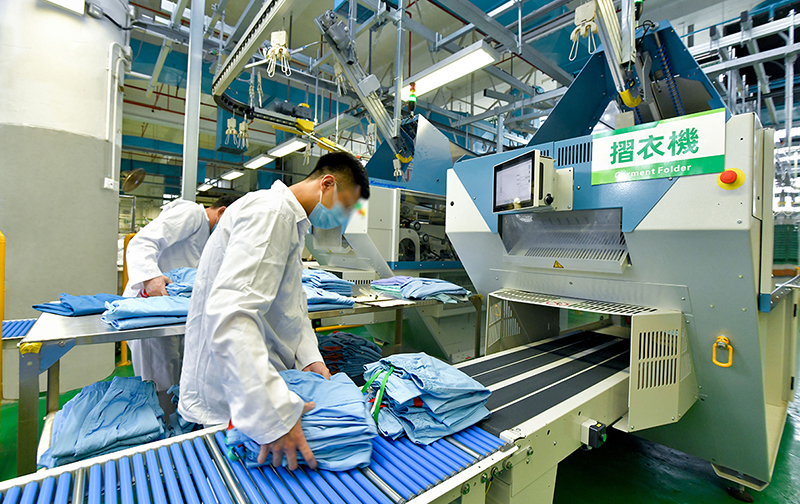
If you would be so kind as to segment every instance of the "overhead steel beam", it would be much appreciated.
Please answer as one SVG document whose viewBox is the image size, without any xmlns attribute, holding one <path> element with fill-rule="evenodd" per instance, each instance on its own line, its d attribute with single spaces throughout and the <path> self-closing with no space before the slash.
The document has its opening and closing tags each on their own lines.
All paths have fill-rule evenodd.
<svg viewBox="0 0 800 504">
<path fill-rule="evenodd" d="M 762 38 L 782 32 L 787 30 L 791 27 L 800 25 L 800 16 L 793 18 L 790 16 L 755 27 L 754 27 L 746 33 L 741 32 L 732 34 L 724 37 L 691 47 L 689 51 L 692 56 L 696 58 L 701 55 L 707 53 L 716 53 L 719 49 L 732 46 L 737 46 L 748 41 Z"/>
<path fill-rule="evenodd" d="M 762 94 L 767 94 L 771 92 L 769 81 L 763 62 L 753 65 Z M 765 98 L 765 102 L 772 124 L 777 124 L 777 116 L 773 98 L 770 97 Z M 757 40 L 751 40 L 746 43 L 748 49 L 751 54 L 755 54 L 759 52 Z"/>
<path fill-rule="evenodd" d="M 181 195 L 182 199 L 194 202 L 197 184 L 199 145 L 201 90 L 203 53 L 205 0 L 193 0 L 192 4 L 190 24 L 190 40 L 189 44 L 184 124 Z"/>
<path fill-rule="evenodd" d="M 511 117 L 505 120 L 506 125 L 514 124 L 514 123 L 527 121 L 538 118 L 546 116 L 550 113 L 546 111 L 540 111 L 518 116 Z"/>
<path fill-rule="evenodd" d="M 177 0 L 175 7 L 171 15 L 170 23 L 173 28 L 181 27 L 182 22 L 183 13 L 187 6 L 189 0 Z"/>
<path fill-rule="evenodd" d="M 483 93 L 484 97 L 493 98 L 491 99 L 498 100 L 508 102 L 513 102 L 519 100 L 519 98 L 514 96 L 510 94 L 498 92 L 494 90 L 490 89 L 484 89 Z"/>
<path fill-rule="evenodd" d="M 545 15 L 556 9 L 560 8 L 570 2 L 572 0 L 555 0 L 541 7 L 522 17 L 522 22 L 523 26 L 529 22 Z M 515 21 L 510 24 L 506 25 L 506 29 L 513 31 L 518 27 L 518 21 Z"/>
<path fill-rule="evenodd" d="M 434 50 L 437 51 L 442 47 L 450 42 L 454 42 L 477 28 L 473 23 L 470 23 L 441 39 L 436 43 L 434 45 Z M 516 0 L 511 0 L 487 13 L 489 17 L 495 18 L 518 7 L 519 2 Z M 528 0 L 520 0 L 523 4 Z M 556 0 L 560 2 L 564 0 Z"/>
<path fill-rule="evenodd" d="M 785 46 L 738 58 L 733 59 L 704 67 L 701 69 L 710 77 L 714 77 L 730 70 L 736 70 L 757 64 L 779 59 L 800 53 L 800 43 L 793 43 L 795 44 Z"/>
<path fill-rule="evenodd" d="M 141 31 L 167 39 L 188 46 L 189 40 L 189 33 L 186 27 L 174 29 L 161 23 L 157 23 L 149 19 L 139 19 L 131 23 L 133 27 Z M 204 51 L 210 51 L 217 48 L 217 42 L 204 38 L 203 47 Z"/>
<path fill-rule="evenodd" d="M 205 35 L 207 36 L 214 32 L 214 27 L 221 17 L 221 13 L 226 9 L 229 0 L 220 0 L 214 7 L 213 14 L 210 20 L 209 24 L 206 28 Z M 224 25 L 220 31 L 220 38 L 223 38 Z"/>
<path fill-rule="evenodd" d="M 422 100 L 417 100 L 418 107 L 444 116 L 454 121 L 457 121 L 465 117 L 449 110 L 431 104 Z M 471 123 L 471 127 L 496 135 L 497 129 L 494 125 L 481 121 Z M 528 140 L 510 132 L 504 132 L 504 137 L 519 144 L 525 144 Z M 450 128 L 458 131 L 456 126 L 451 125 Z M 481 137 L 481 140 L 487 140 Z M 464 134 L 463 130 L 461 133 Z"/>
<path fill-rule="evenodd" d="M 226 48 L 229 50 L 234 44 L 238 43 L 256 16 L 259 12 L 259 7 L 262 7 L 260 0 L 250 0 L 243 11 L 227 41 Z M 263 4 L 267 5 L 271 2 L 268 0 Z"/>
<path fill-rule="evenodd" d="M 563 87 L 540 94 L 534 97 L 523 100 L 493 109 L 484 113 L 468 117 L 461 118 L 452 125 L 458 127 L 484 120 L 512 110 L 533 106 L 540 102 L 561 97 L 566 93 L 568 87 Z"/>
<path fill-rule="evenodd" d="M 573 81 L 573 77 L 540 52 L 529 45 L 524 43 L 517 49 L 517 37 L 496 20 L 488 17 L 480 8 L 468 0 L 437 0 L 438 3 L 475 25 L 482 32 L 515 52 L 519 51 L 523 59 L 560 83 L 567 86 Z"/>
</svg>

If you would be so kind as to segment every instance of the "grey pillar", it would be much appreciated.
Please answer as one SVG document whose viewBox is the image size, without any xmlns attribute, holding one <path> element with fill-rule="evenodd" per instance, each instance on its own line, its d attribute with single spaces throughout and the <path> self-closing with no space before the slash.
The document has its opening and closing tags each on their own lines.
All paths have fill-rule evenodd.
<svg viewBox="0 0 800 504">
<path fill-rule="evenodd" d="M 183 150 L 182 183 L 181 197 L 189 201 L 195 201 L 197 178 L 199 142 L 199 131 L 203 45 L 205 0 L 192 0 L 191 7 L 190 32 L 185 110 Z"/>
</svg>

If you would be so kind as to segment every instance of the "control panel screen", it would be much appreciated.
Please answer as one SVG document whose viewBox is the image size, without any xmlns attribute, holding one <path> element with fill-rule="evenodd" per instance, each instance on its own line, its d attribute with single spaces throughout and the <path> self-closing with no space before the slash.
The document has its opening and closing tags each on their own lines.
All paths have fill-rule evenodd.
<svg viewBox="0 0 800 504">
<path fill-rule="evenodd" d="M 494 167 L 494 212 L 525 208 L 529 208 L 533 206 L 532 192 L 534 156 L 532 152 L 501 164 Z"/>
</svg>

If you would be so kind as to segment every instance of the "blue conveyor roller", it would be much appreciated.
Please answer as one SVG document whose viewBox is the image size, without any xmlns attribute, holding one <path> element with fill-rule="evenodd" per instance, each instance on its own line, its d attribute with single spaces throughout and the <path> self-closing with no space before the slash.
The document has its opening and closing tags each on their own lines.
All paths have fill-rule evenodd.
<svg viewBox="0 0 800 504">
<path fill-rule="evenodd" d="M 232 462 L 223 455 L 227 450 L 223 431 L 217 428 L 187 435 L 173 441 L 160 442 L 121 452 L 115 459 L 112 454 L 0 483 L 0 504 L 66 504 L 79 501 L 91 504 L 246 504 L 404 504 L 506 445 L 502 440 L 476 427 L 469 427 L 449 440 L 443 439 L 426 446 L 415 445 L 406 438 L 392 440 L 379 437 L 375 439 L 371 465 L 367 468 L 342 472 L 318 471 L 302 466 L 295 471 L 269 466 L 248 469 L 241 461 Z"/>
</svg>

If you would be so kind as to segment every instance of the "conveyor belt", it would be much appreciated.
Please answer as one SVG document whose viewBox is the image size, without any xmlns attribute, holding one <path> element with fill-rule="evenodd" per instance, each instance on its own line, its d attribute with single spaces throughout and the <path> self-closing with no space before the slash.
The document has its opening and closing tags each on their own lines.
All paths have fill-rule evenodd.
<svg viewBox="0 0 800 504">
<path fill-rule="evenodd" d="M 587 331 L 572 334 L 524 346 L 484 358 L 477 362 L 458 366 L 460 370 L 468 374 L 492 391 L 486 407 L 492 412 L 492 416 L 480 424 L 481 428 L 495 435 L 519 425 L 521 421 L 530 419 L 620 371 L 629 366 L 630 341 L 623 339 Z"/>
<path fill-rule="evenodd" d="M 0 483 L 0 504 L 62 504 L 87 502 L 91 504 L 245 504 L 313 503 L 320 504 L 402 504 L 443 482 L 503 447 L 503 441 L 475 426 L 425 447 L 415 445 L 405 438 L 395 441 L 375 438 L 371 466 L 344 472 L 316 471 L 303 466 L 293 472 L 281 467 L 246 468 L 241 462 L 231 462 L 223 455 L 227 450 L 221 428 L 209 429 L 168 442 L 155 443 L 115 454 L 99 457 L 45 472 Z"/>
<path fill-rule="evenodd" d="M 23 319 L 21 320 L 6 320 L 2 321 L 2 338 L 12 338 L 25 336 L 36 321 L 36 319 Z"/>
</svg>

